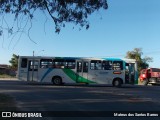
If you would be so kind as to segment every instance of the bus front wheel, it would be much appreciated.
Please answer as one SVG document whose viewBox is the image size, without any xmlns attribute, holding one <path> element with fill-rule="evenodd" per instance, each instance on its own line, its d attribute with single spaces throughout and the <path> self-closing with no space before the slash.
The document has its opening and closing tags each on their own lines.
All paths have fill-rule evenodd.
<svg viewBox="0 0 160 120">
<path fill-rule="evenodd" d="M 121 87 L 122 84 L 121 79 L 115 79 L 113 82 L 113 86 L 116 87 Z"/>
<path fill-rule="evenodd" d="M 52 83 L 55 85 L 61 85 L 62 84 L 62 80 L 61 77 L 55 76 L 57 77 L 53 77 L 52 79 Z"/>
</svg>

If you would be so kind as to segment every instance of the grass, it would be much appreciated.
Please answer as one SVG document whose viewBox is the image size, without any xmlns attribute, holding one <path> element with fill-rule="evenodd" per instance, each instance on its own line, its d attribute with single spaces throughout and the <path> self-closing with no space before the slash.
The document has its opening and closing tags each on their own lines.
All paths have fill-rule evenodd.
<svg viewBox="0 0 160 120">
<path fill-rule="evenodd" d="M 0 78 L 16 78 L 16 76 L 13 76 L 5 74 L 0 74 Z"/>
</svg>

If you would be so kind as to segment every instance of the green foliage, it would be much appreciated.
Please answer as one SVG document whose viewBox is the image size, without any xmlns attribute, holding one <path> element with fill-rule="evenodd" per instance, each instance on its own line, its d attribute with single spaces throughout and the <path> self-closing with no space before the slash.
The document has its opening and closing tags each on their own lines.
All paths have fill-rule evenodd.
<svg viewBox="0 0 160 120">
<path fill-rule="evenodd" d="M 0 72 L 0 78 L 15 78 L 15 76 L 13 76 L 6 74 L 1 74 Z"/>
<path fill-rule="evenodd" d="M 31 20 L 34 16 L 34 12 L 37 10 L 39 10 L 45 13 L 46 12 L 48 13 L 53 20 L 55 24 L 55 32 L 59 33 L 61 28 L 61 27 L 65 27 L 65 23 L 75 23 L 76 25 L 79 24 L 81 28 L 82 27 L 85 26 L 87 30 L 89 27 L 89 22 L 87 21 L 88 15 L 91 15 L 94 11 L 98 11 L 101 8 L 106 9 L 108 8 L 107 1 L 105 0 L 0 0 L 0 14 L 3 17 L 4 14 L 14 14 L 15 16 L 15 20 L 18 20 L 18 16 L 23 15 L 23 16 L 27 16 Z M 0 26 L 0 35 L 3 33 L 2 26 Z M 8 28 L 8 32 L 13 32 L 13 28 Z"/>
<path fill-rule="evenodd" d="M 11 68 L 16 69 L 18 68 L 18 60 L 19 56 L 15 54 L 13 54 L 11 60 L 9 61 L 11 65 Z"/>
<path fill-rule="evenodd" d="M 150 57 L 144 56 L 146 57 L 142 58 L 143 52 L 142 53 L 142 48 L 136 48 L 132 51 L 128 51 L 126 54 L 126 58 L 133 59 L 135 59 L 137 61 L 138 67 L 138 72 L 140 72 L 140 70 L 144 69 L 149 67 L 149 64 L 147 63 L 152 62 L 152 58 Z"/>
</svg>

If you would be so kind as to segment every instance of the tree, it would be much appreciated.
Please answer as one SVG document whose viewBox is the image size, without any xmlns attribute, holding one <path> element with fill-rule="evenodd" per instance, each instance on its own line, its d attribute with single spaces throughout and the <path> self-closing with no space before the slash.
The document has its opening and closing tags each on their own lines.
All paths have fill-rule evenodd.
<svg viewBox="0 0 160 120">
<path fill-rule="evenodd" d="M 142 48 L 134 48 L 134 50 L 132 51 L 128 51 L 126 54 L 126 58 L 133 59 L 135 59 L 137 61 L 138 67 L 138 72 L 140 72 L 140 70 L 145 69 L 149 67 L 149 62 L 152 62 L 152 58 L 150 57 L 144 56 L 146 57 L 142 58 L 143 52 L 142 53 Z"/>
<path fill-rule="evenodd" d="M 19 56 L 15 54 L 13 54 L 11 60 L 9 61 L 11 65 L 11 68 L 16 69 L 18 68 L 18 60 Z"/>
<path fill-rule="evenodd" d="M 97 11 L 101 8 L 106 9 L 108 8 L 108 5 L 106 0 L 0 0 L 0 13 L 2 20 L 2 25 L 0 25 L 0 36 L 1 34 L 2 36 L 4 28 L 6 30 L 11 34 L 15 32 L 14 30 L 14 26 L 9 27 L 7 24 L 6 20 L 4 19 L 4 15 L 7 14 L 13 14 L 15 17 L 14 21 L 19 21 L 19 17 L 27 17 L 27 22 L 30 21 L 33 19 L 35 11 L 39 10 L 43 12 L 45 15 L 47 12 L 52 19 L 55 24 L 55 32 L 58 33 L 59 33 L 62 27 L 65 27 L 65 24 L 68 23 L 73 23 L 77 25 L 77 23 L 81 27 L 85 26 L 87 30 L 89 27 L 89 21 L 87 20 L 88 16 L 92 14 L 93 12 Z M 22 31 L 23 32 L 25 26 L 26 28 L 27 23 L 26 24 L 23 28 L 18 27 L 21 25 L 17 25 L 18 29 L 16 32 Z M 6 24 L 7 28 L 5 28 L 3 24 Z M 29 27 L 29 29 L 28 32 L 30 29 Z"/>
</svg>

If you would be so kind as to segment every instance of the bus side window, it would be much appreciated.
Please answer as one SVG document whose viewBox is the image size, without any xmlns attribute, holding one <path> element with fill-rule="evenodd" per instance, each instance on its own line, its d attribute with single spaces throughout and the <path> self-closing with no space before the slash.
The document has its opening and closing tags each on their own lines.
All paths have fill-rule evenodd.
<svg viewBox="0 0 160 120">
<path fill-rule="evenodd" d="M 38 71 L 38 66 L 39 62 L 36 60 L 33 61 L 32 59 L 30 62 L 29 60 L 29 71 Z"/>
<path fill-rule="evenodd" d="M 63 59 L 55 59 L 54 61 L 53 59 L 53 64 L 54 68 L 64 68 L 65 66 L 65 60 Z"/>
<path fill-rule="evenodd" d="M 102 69 L 105 70 L 112 70 L 112 61 L 103 61 L 102 65 Z"/>
<path fill-rule="evenodd" d="M 84 62 L 83 65 L 83 72 L 86 72 L 87 74 L 88 70 L 88 62 Z"/>
<path fill-rule="evenodd" d="M 27 58 L 22 58 L 21 64 L 21 68 L 27 68 Z"/>
<path fill-rule="evenodd" d="M 66 60 L 65 63 L 65 68 L 70 69 L 75 69 L 75 60 Z"/>
<path fill-rule="evenodd" d="M 40 62 L 40 68 L 51 68 L 53 66 L 52 59 L 41 59 Z"/>
<path fill-rule="evenodd" d="M 77 62 L 77 72 L 82 72 L 82 62 Z"/>
<path fill-rule="evenodd" d="M 123 70 L 123 62 L 121 61 L 113 61 L 113 70 Z"/>
<path fill-rule="evenodd" d="M 102 68 L 102 64 L 100 60 L 91 60 L 90 67 L 91 70 L 101 70 Z"/>
</svg>

